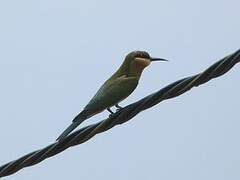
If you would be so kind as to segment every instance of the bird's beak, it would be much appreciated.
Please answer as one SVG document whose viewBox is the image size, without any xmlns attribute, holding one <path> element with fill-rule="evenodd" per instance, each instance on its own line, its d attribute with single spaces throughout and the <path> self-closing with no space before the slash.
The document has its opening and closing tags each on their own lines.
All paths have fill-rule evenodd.
<svg viewBox="0 0 240 180">
<path fill-rule="evenodd" d="M 151 63 L 153 61 L 166 61 L 164 62 L 168 61 L 168 60 L 160 58 L 155 58 L 151 57 L 150 59 Z"/>
</svg>

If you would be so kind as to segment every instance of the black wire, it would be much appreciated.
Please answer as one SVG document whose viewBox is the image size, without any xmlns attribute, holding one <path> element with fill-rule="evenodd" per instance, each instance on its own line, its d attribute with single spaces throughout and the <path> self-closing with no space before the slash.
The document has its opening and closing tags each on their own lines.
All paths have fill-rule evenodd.
<svg viewBox="0 0 240 180">
<path fill-rule="evenodd" d="M 97 134 L 108 130 L 117 125 L 127 122 L 135 116 L 140 112 L 147 109 L 152 107 L 164 100 L 176 97 L 184 93 L 194 87 L 205 83 L 212 79 L 213 79 L 222 75 L 232 68 L 236 63 L 240 62 L 240 49 L 234 53 L 222 59 L 215 63 L 203 72 L 196 75 L 181 79 L 169 85 L 154 93 L 153 93 L 142 99 L 125 107 L 108 118 L 98 123 L 87 126 L 80 129 L 74 132 L 68 136 L 60 142 L 56 142 L 42 149 L 35 151 L 24 156 L 14 161 L 8 163 L 0 167 L 0 177 L 7 176 L 13 174 L 21 169 L 25 167 L 32 166 L 39 163 L 44 160 L 57 154 L 62 152 L 68 148 L 74 146 L 81 144 L 87 141 Z"/>
</svg>

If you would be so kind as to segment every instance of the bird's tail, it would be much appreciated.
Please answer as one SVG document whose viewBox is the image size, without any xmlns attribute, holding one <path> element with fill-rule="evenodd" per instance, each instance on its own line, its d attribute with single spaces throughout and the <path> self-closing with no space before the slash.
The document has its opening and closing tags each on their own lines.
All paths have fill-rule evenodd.
<svg viewBox="0 0 240 180">
<path fill-rule="evenodd" d="M 85 120 L 89 117 L 86 116 L 86 111 L 82 111 L 81 113 L 76 116 L 73 120 L 71 126 L 70 124 L 66 130 L 64 130 L 64 131 L 57 139 L 57 141 L 60 141 L 64 139 L 69 134 L 79 125 Z"/>
</svg>

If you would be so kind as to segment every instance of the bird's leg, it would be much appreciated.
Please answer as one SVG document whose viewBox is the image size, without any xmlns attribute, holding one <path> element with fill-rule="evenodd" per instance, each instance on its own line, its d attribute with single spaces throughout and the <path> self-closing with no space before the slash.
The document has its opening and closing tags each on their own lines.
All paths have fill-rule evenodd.
<svg viewBox="0 0 240 180">
<path fill-rule="evenodd" d="M 110 112 L 110 116 L 115 113 L 109 108 L 106 109 Z"/>
<path fill-rule="evenodd" d="M 118 105 L 120 104 L 116 104 L 115 106 L 117 109 L 118 112 L 120 110 L 124 108 Z"/>
</svg>

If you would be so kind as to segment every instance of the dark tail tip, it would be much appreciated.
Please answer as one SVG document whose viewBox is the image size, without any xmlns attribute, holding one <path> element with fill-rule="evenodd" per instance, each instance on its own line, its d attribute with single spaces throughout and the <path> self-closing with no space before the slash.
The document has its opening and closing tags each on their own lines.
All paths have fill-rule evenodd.
<svg viewBox="0 0 240 180">
<path fill-rule="evenodd" d="M 83 111 L 77 115 L 73 120 L 71 125 L 65 130 L 64 131 L 56 140 L 57 141 L 61 141 L 66 137 L 79 125 L 85 120 L 87 119 L 86 113 L 87 112 Z"/>
<path fill-rule="evenodd" d="M 77 121 L 73 122 L 70 126 L 67 126 L 69 127 L 65 130 L 64 131 L 57 139 L 57 141 L 62 141 L 67 135 L 68 137 L 68 133 L 69 134 L 83 121 Z"/>
</svg>

